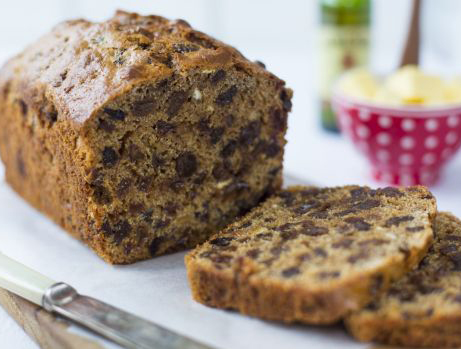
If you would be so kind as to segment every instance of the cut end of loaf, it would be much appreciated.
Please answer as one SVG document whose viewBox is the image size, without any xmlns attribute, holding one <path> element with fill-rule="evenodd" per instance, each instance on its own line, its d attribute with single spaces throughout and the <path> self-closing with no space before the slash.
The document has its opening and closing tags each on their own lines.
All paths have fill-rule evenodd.
<svg viewBox="0 0 461 349">
<path fill-rule="evenodd" d="M 286 111 L 278 94 L 282 92 L 274 81 L 259 81 L 237 70 L 198 71 L 185 77 L 173 76 L 155 85 L 139 86 L 130 93 L 104 107 L 88 127 L 90 144 L 96 145 L 94 165 L 87 178 L 91 192 L 89 211 L 95 218 L 93 228 L 107 239 L 100 245 L 93 245 L 103 255 L 118 255 L 108 260 L 141 259 L 176 250 L 195 246 L 245 212 L 279 188 L 281 183 L 284 136 L 286 128 Z"/>
</svg>

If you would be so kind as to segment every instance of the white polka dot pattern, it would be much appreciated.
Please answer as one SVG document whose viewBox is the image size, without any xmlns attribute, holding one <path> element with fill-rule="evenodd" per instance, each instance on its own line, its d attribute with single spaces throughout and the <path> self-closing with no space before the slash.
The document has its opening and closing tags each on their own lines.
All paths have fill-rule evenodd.
<svg viewBox="0 0 461 349">
<path fill-rule="evenodd" d="M 376 138 L 378 144 L 385 146 L 390 144 L 391 142 L 391 137 L 388 133 L 382 132 L 383 133 L 379 133 Z"/>
<path fill-rule="evenodd" d="M 388 116 L 379 116 L 378 119 L 378 124 L 383 128 L 390 128 L 392 125 L 392 119 Z"/>
<path fill-rule="evenodd" d="M 405 186 L 410 186 L 415 184 L 415 182 L 414 178 L 411 174 L 407 173 L 402 173 L 400 177 L 400 183 Z"/>
<path fill-rule="evenodd" d="M 448 118 L 447 123 L 449 127 L 454 128 L 459 125 L 460 121 L 460 117 L 455 115 L 453 115 Z"/>
<path fill-rule="evenodd" d="M 369 110 L 365 109 L 360 109 L 359 112 L 359 118 L 363 121 L 369 121 L 371 117 Z"/>
<path fill-rule="evenodd" d="M 438 138 L 435 136 L 430 136 L 425 139 L 425 147 L 429 149 L 433 149 L 436 148 L 439 142 L 438 143 Z"/>
<path fill-rule="evenodd" d="M 357 134 L 360 138 L 368 138 L 370 135 L 370 131 L 367 127 L 363 125 L 359 125 L 356 130 Z"/>
<path fill-rule="evenodd" d="M 380 149 L 380 150 L 377 151 L 376 155 L 378 160 L 385 162 L 389 161 L 390 157 L 390 155 L 389 151 Z"/>
<path fill-rule="evenodd" d="M 461 108 L 438 114 L 434 111 L 418 110 L 420 111 L 406 110 L 401 112 L 396 109 L 376 108 L 372 106 L 358 106 L 353 103 L 337 104 L 336 112 L 343 131 L 351 138 L 357 149 L 369 159 L 372 165 L 374 179 L 396 185 L 432 184 L 437 180 L 440 169 L 455 153 L 461 145 Z"/>
<path fill-rule="evenodd" d="M 405 154 L 400 155 L 399 160 L 400 164 L 403 165 L 411 165 L 413 163 L 413 159 L 414 160 L 412 155 L 408 153 L 403 153 Z"/>
<path fill-rule="evenodd" d="M 431 153 L 427 153 L 423 155 L 422 159 L 422 163 L 426 165 L 431 165 L 435 163 L 436 159 L 436 158 L 435 154 Z"/>
<path fill-rule="evenodd" d="M 425 127 L 427 131 L 436 131 L 439 126 L 439 124 L 437 120 L 433 119 L 430 119 L 425 122 Z"/>
<path fill-rule="evenodd" d="M 409 119 L 405 119 L 404 121 L 403 119 L 401 126 L 404 131 L 408 131 L 409 132 L 414 130 L 416 126 L 416 124 L 414 120 Z"/>
<path fill-rule="evenodd" d="M 410 149 L 414 148 L 415 144 L 415 142 L 414 138 L 409 136 L 406 136 L 402 138 L 400 142 L 402 148 L 407 150 Z"/>
</svg>

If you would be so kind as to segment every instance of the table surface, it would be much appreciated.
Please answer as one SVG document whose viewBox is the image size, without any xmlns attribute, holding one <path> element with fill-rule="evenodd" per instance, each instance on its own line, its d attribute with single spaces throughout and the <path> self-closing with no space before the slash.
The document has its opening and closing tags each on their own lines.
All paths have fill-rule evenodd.
<svg viewBox="0 0 461 349">
<path fill-rule="evenodd" d="M 305 348 L 310 347 L 325 348 L 360 348 L 367 347 L 350 340 L 340 328 L 324 328 L 300 326 L 284 326 L 242 316 L 235 313 L 207 308 L 191 300 L 187 285 L 182 252 L 129 266 L 110 266 L 104 263 L 91 252 L 29 206 L 7 187 L 0 174 L 0 251 L 56 279 L 70 283 L 82 293 L 90 295 L 149 319 L 160 323 L 167 327 L 221 348 Z M 312 184 L 323 185 L 363 184 L 375 187 L 380 185 L 370 178 L 367 164 L 345 139 L 338 135 L 325 133 L 319 128 L 314 100 L 312 77 L 306 72 L 295 68 L 306 66 L 306 54 L 273 53 L 266 61 L 270 70 L 285 78 L 295 91 L 294 108 L 289 120 L 288 143 L 286 148 L 285 171 Z M 438 200 L 439 209 L 451 211 L 461 217 L 461 158 L 459 153 L 447 167 L 439 184 L 432 188 Z M 37 347 L 0 307 L 0 347 L 29 349 Z"/>
</svg>

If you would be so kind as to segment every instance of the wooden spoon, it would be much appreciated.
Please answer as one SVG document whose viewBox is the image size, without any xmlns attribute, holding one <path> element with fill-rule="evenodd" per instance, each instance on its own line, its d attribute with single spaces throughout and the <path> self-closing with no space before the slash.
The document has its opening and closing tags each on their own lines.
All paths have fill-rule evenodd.
<svg viewBox="0 0 461 349">
<path fill-rule="evenodd" d="M 413 0 L 410 26 L 407 37 L 405 48 L 400 63 L 400 67 L 410 64 L 418 65 L 419 61 L 420 32 L 420 24 L 421 4 L 421 0 Z"/>
</svg>

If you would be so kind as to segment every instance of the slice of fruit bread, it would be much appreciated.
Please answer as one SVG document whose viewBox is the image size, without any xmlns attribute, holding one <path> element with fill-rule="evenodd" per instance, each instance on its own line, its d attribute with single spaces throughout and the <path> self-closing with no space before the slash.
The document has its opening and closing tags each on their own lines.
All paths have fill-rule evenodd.
<svg viewBox="0 0 461 349">
<path fill-rule="evenodd" d="M 185 256 L 188 276 L 194 299 L 209 306 L 238 310 L 242 313 L 271 320 L 312 324 L 326 324 L 333 323 L 368 304 L 396 280 L 419 263 L 432 242 L 432 222 L 436 212 L 436 201 L 425 187 L 409 187 L 405 189 L 388 188 L 373 190 L 367 187 L 346 186 L 333 188 L 294 187 L 278 192 L 248 214 Z"/>
<path fill-rule="evenodd" d="M 373 341 L 394 345 L 437 348 L 448 347 L 452 348 L 461 346 L 461 220 L 448 213 L 438 213 L 434 226 L 434 242 L 427 254 L 416 269 L 410 272 L 395 284 L 381 297 L 362 310 L 353 314 L 346 319 L 346 324 L 353 336 L 362 341 Z"/>
</svg>

